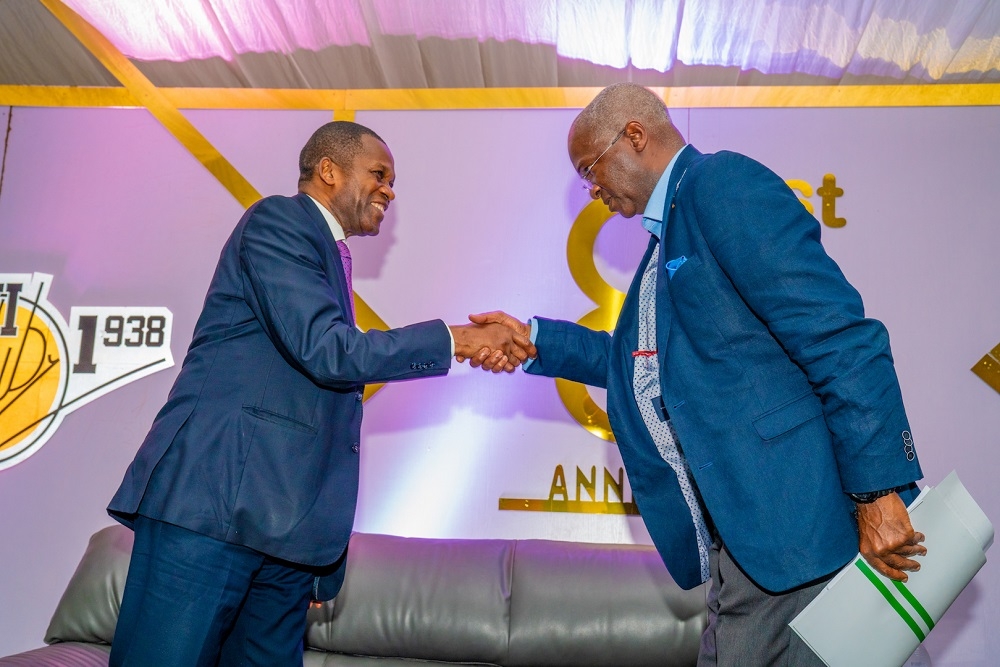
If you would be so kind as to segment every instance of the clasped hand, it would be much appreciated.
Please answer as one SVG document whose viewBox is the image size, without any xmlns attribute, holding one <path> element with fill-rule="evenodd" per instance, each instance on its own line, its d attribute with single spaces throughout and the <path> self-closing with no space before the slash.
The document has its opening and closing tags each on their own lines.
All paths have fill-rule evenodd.
<svg viewBox="0 0 1000 667">
<path fill-rule="evenodd" d="M 905 571 L 918 571 L 921 565 L 911 557 L 926 555 L 926 547 L 920 544 L 926 537 L 921 533 L 913 530 L 905 505 L 897 493 L 892 493 L 867 504 L 856 505 L 859 533 L 859 550 L 869 564 L 881 574 L 891 579 L 906 583 L 908 576 Z"/>
<path fill-rule="evenodd" d="M 504 371 L 509 373 L 526 360 L 537 356 L 537 350 L 530 340 L 530 327 L 503 312 L 495 312 L 469 316 L 472 324 L 450 326 L 455 342 L 455 358 L 461 363 L 468 358 L 472 367 L 478 367 L 497 373 Z"/>
</svg>

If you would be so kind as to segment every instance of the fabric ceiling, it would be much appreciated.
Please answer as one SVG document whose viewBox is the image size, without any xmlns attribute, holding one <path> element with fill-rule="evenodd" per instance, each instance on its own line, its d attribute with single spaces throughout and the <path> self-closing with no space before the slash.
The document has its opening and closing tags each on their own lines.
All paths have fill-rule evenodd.
<svg viewBox="0 0 1000 667">
<path fill-rule="evenodd" d="M 598 86 L 625 79 L 655 86 L 842 84 L 911 84 L 1000 82 L 1000 2 L 993 0 L 617 0 L 61 0 L 106 37 L 158 87 L 350 89 Z M 39 0 L 0 1 L 0 85 L 113 86 L 121 85 Z"/>
</svg>

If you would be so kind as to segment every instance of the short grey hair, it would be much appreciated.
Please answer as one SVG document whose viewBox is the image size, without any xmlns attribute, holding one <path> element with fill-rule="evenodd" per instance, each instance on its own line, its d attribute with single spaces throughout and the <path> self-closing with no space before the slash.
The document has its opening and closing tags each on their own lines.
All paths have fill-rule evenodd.
<svg viewBox="0 0 1000 667">
<path fill-rule="evenodd" d="M 642 123 L 649 131 L 654 132 L 672 127 L 668 109 L 662 99 L 646 87 L 631 82 L 624 82 L 611 85 L 603 89 L 581 112 L 574 121 L 572 127 L 574 132 L 588 132 L 597 140 L 611 140 L 613 136 L 622 130 L 629 121 L 636 120 Z"/>
</svg>

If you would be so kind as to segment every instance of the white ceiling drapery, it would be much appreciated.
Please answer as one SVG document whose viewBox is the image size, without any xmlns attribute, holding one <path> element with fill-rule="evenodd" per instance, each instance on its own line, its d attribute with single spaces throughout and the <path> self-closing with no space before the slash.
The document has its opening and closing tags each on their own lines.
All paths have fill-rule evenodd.
<svg viewBox="0 0 1000 667">
<path fill-rule="evenodd" d="M 728 0 L 62 0 L 132 60 L 154 84 L 161 87 L 342 88 L 436 88 L 597 86 L 623 79 L 662 86 L 873 83 L 1000 82 L 1000 3 L 995 0 Z M 38 0 L 0 1 L 0 85 L 54 85 L 113 86 L 119 83 Z"/>
</svg>

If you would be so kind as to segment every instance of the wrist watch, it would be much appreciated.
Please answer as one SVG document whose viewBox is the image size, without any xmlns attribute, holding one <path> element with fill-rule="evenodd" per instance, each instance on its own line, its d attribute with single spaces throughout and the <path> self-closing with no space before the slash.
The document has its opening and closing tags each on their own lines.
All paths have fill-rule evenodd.
<svg viewBox="0 0 1000 667">
<path fill-rule="evenodd" d="M 895 487 L 888 489 L 877 491 L 858 493 L 849 493 L 847 494 L 856 504 L 869 504 L 882 497 L 906 488 L 905 486 L 903 487 Z"/>
</svg>

